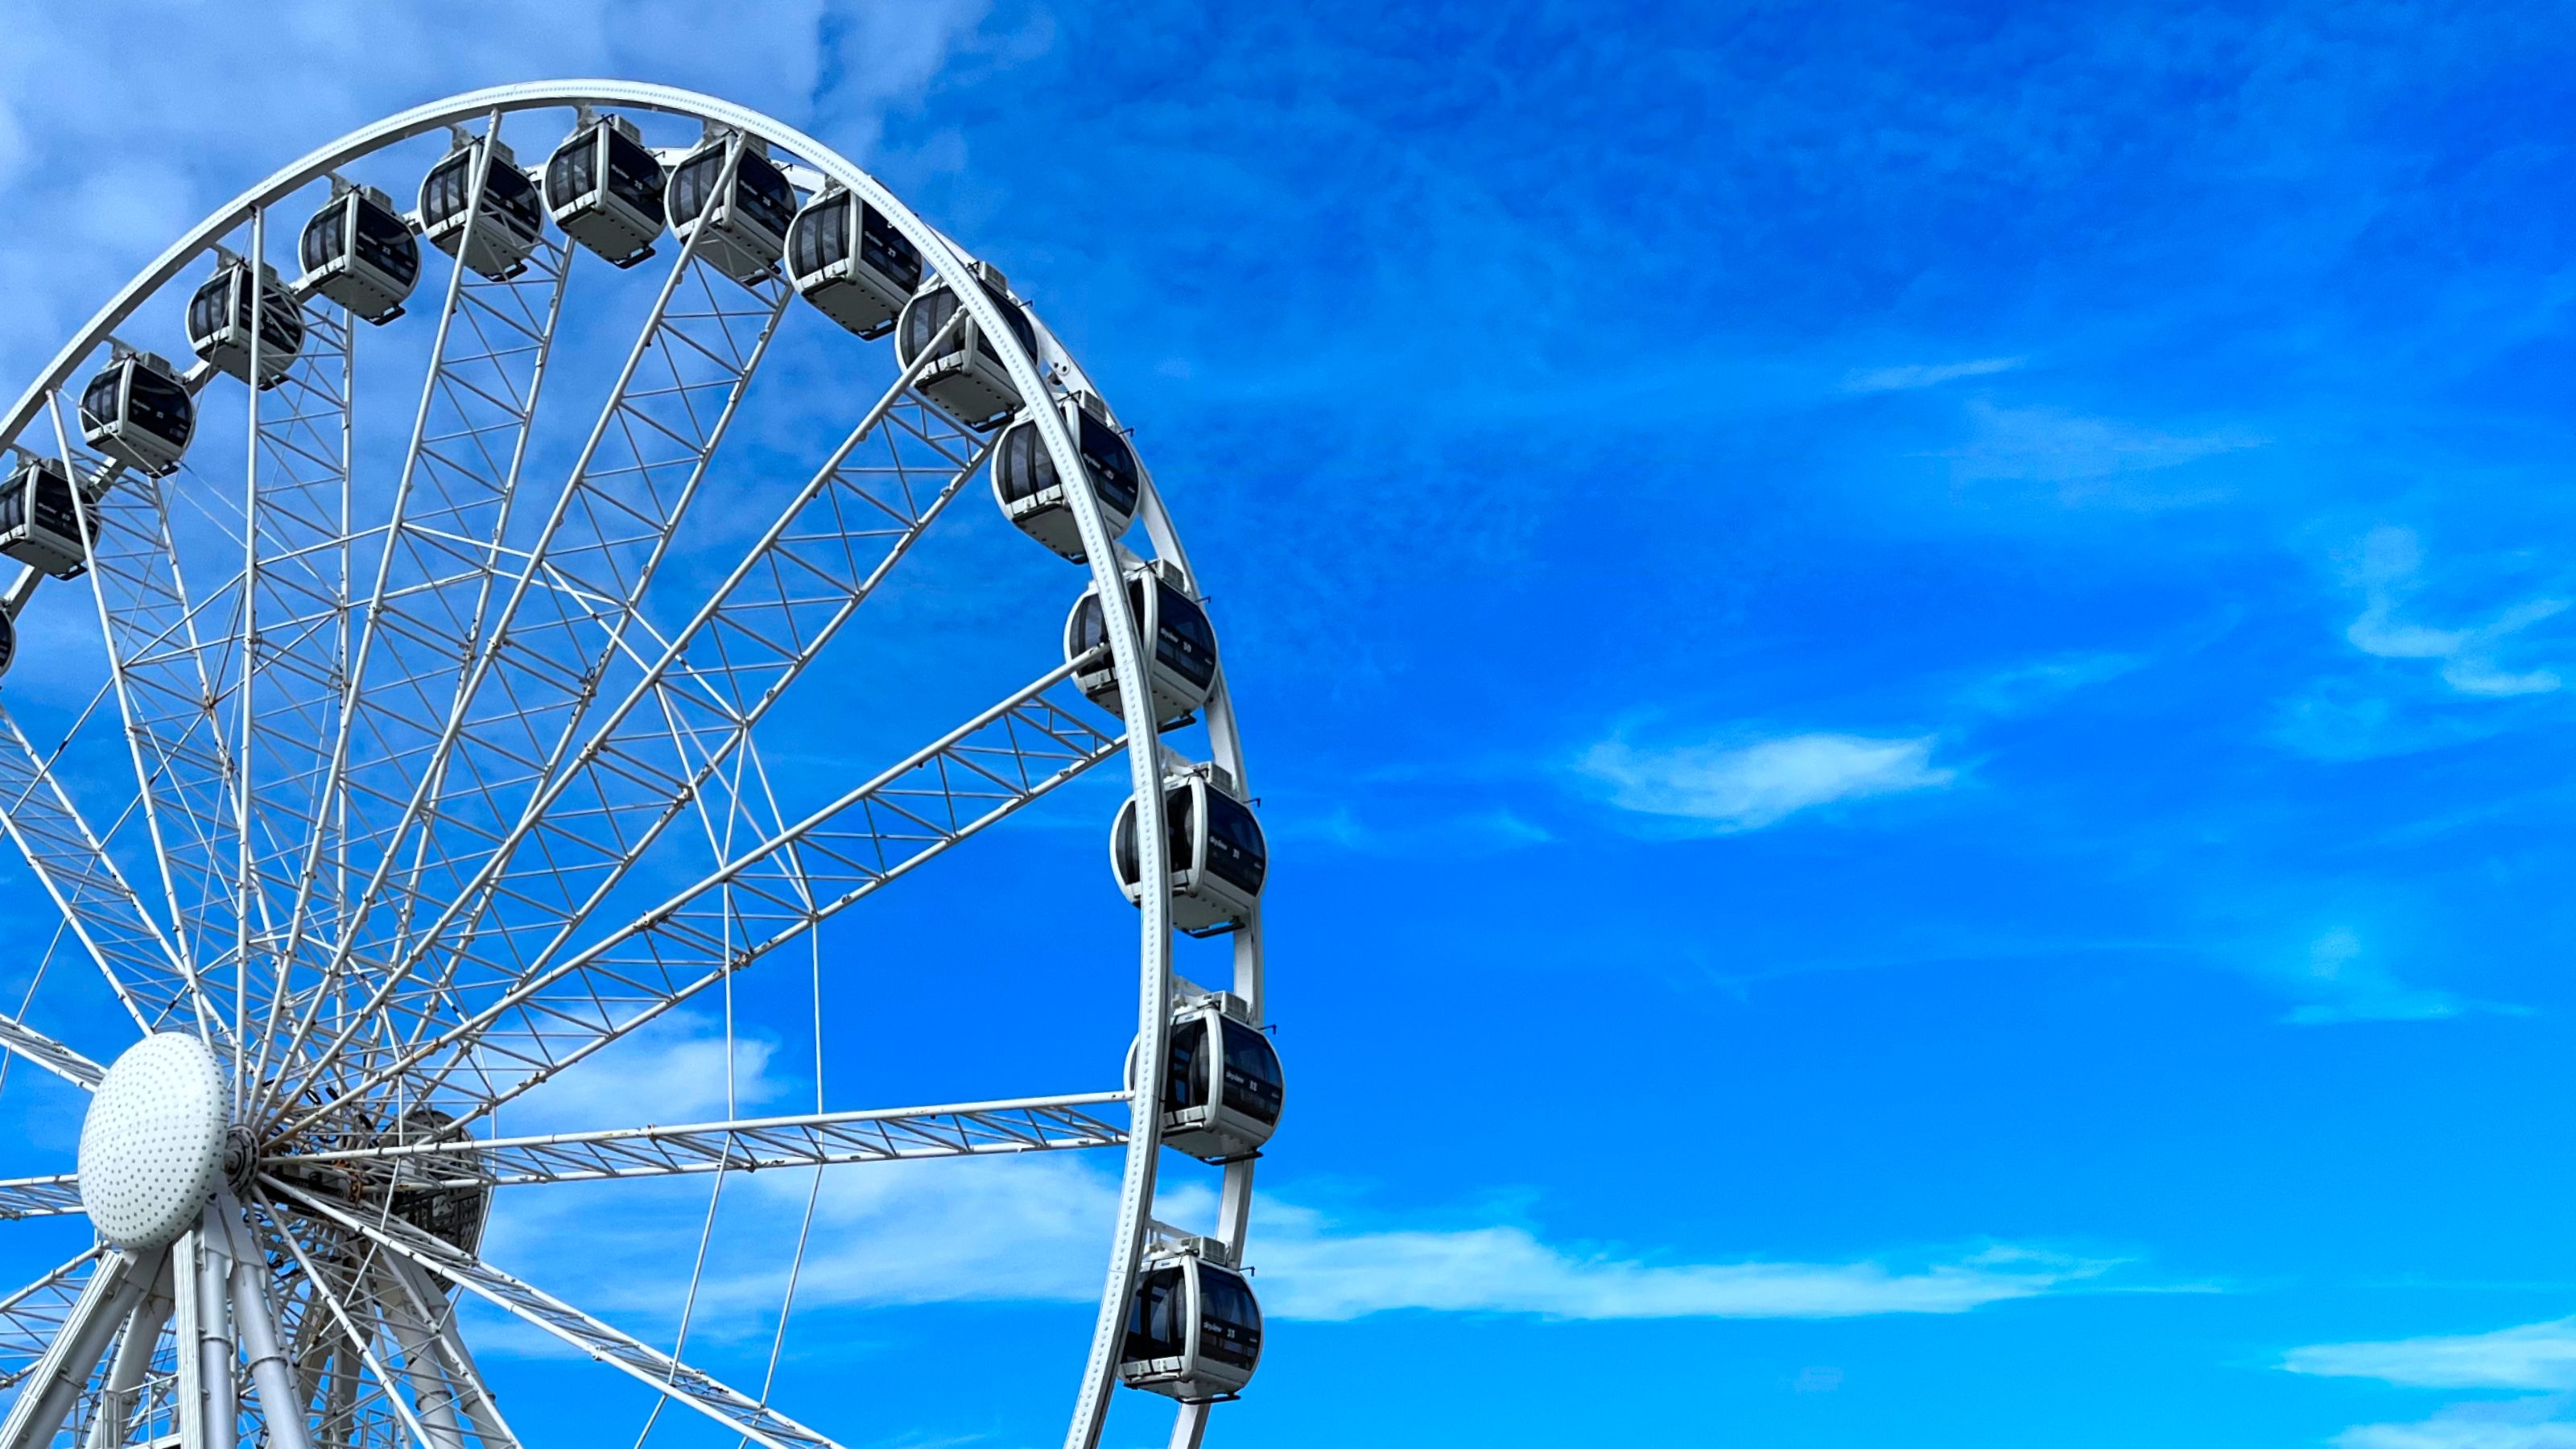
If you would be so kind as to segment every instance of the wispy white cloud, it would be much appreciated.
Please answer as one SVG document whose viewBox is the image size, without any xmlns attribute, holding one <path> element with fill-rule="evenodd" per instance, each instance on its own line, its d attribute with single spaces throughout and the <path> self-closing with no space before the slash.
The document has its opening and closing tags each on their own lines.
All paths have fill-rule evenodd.
<svg viewBox="0 0 2576 1449">
<path fill-rule="evenodd" d="M 2413 1021 L 2443 1019 L 2474 1012 L 2515 1013 L 2518 1009 L 2465 999 L 2452 993 L 2407 985 L 2368 950 L 2361 932 L 2340 924 L 2322 931 L 2308 942 L 2297 974 L 2296 988 L 2314 998 L 2288 1012 L 2286 1020 L 2303 1026 L 2366 1021 Z"/>
<path fill-rule="evenodd" d="M 2166 469 L 2208 457 L 2259 446 L 2264 440 L 2231 428 L 2181 435 L 2047 407 L 2008 408 L 1977 400 L 1967 406 L 1972 433 L 1967 445 L 1951 453 L 1953 476 L 1961 480 L 2024 480 L 2057 484 L 2062 501 L 2153 509 L 2205 502 L 2219 495 L 2208 491 L 2149 493 L 2107 482 L 2121 475 Z"/>
<path fill-rule="evenodd" d="M 780 1096 L 787 1085 L 770 1074 L 776 1044 L 756 1036 L 740 1036 L 731 1044 L 730 1061 L 720 1022 L 684 1010 L 673 1013 L 540 1086 L 508 1111 L 507 1130 L 569 1130 L 722 1120 L 730 1106 L 745 1113 Z"/>
<path fill-rule="evenodd" d="M 1268 1195 L 1257 1206 L 1247 1258 L 1266 1312 L 1280 1318 L 1336 1321 L 1401 1310 L 1518 1314 L 1563 1319 L 1744 1318 L 1822 1319 L 1893 1314 L 1947 1314 L 2086 1286 L 2118 1263 L 2005 1246 L 1905 1260 L 1672 1262 L 1665 1256 L 1556 1244 L 1511 1223 L 1434 1228 L 1353 1224 Z M 1098 1164 L 1064 1155 L 970 1162 L 908 1162 L 832 1171 L 823 1178 L 797 1301 L 812 1307 L 871 1308 L 946 1301 L 1086 1301 L 1094 1297 L 1118 1197 L 1115 1176 Z M 636 1332 L 663 1328 L 683 1296 L 708 1206 L 708 1183 L 699 1180 L 587 1185 L 500 1197 L 487 1249 L 496 1262 Z M 721 1340 L 756 1341 L 769 1330 L 812 1175 L 782 1170 L 734 1180 L 727 1186 L 698 1303 L 698 1332 Z M 1213 1219 L 1213 1195 L 1187 1186 L 1158 1203 L 1158 1214 L 1181 1223 Z M 577 1232 L 587 1247 L 580 1259 L 545 1258 L 543 1245 Z M 503 1332 L 514 1352 L 553 1352 L 548 1345 Z"/>
<path fill-rule="evenodd" d="M 1745 831 L 1773 824 L 1801 810 L 1838 801 L 1941 787 L 1953 782 L 1955 771 L 1931 764 L 1936 737 L 1878 738 L 1829 733 L 1807 733 L 1743 745 L 1697 744 L 1648 749 L 1616 737 L 1593 746 L 1578 760 L 1579 773 L 1607 789 L 1609 802 L 1622 810 L 1701 822 L 1718 831 Z"/>
<path fill-rule="evenodd" d="M 2337 1449 L 2576 1449 L 2576 1422 L 2559 1416 L 2567 1406 L 2564 1397 L 2553 1396 L 2496 1403 L 2472 1403 L 2451 1406 L 2428 1419 L 2414 1422 L 2359 1425 L 2343 1431 L 2332 1440 Z"/>
<path fill-rule="evenodd" d="M 1339 1321 L 1399 1309 L 1530 1314 L 1569 1319 L 1734 1318 L 1833 1318 L 1893 1314 L 1951 1314 L 2006 1300 L 2036 1296 L 2102 1274 L 2115 1264 L 1999 1248 L 1901 1271 L 1876 1261 L 1675 1263 L 1571 1250 L 1549 1244 L 1522 1227 L 1501 1225 L 1454 1230 L 1348 1230 L 1311 1211 L 1273 1202 L 1256 1215 L 1264 1307 L 1286 1317 Z"/>
<path fill-rule="evenodd" d="M 2383 526 L 2365 536 L 2348 576 L 2364 592 L 2365 606 L 2345 631 L 2348 641 L 2365 653 L 2379 658 L 2438 661 L 2440 679 L 2454 691 L 2466 695 L 2500 697 L 2551 692 L 2561 687 L 2560 675 L 2550 668 L 2510 669 L 2498 664 L 2498 654 L 2508 639 L 2568 609 L 2568 599 L 2536 598 L 2509 605 L 2481 625 L 2444 629 L 2410 621 L 2401 615 L 2407 599 L 2421 584 L 2422 550 L 2412 530 Z"/>
<path fill-rule="evenodd" d="M 1850 392 L 1878 392 L 1922 389 L 1965 378 L 1998 374 L 2019 368 L 2026 360 L 2020 356 L 1971 360 L 1944 364 L 1915 364 L 1854 371 L 1845 378 L 1844 389 Z"/>
<path fill-rule="evenodd" d="M 2290 1372 L 2315 1376 L 2368 1378 L 2414 1387 L 2543 1390 L 2576 1390 L 2576 1316 L 2478 1334 L 2421 1337 L 2386 1341 L 2321 1344 L 2293 1349 L 2281 1365 Z"/>
</svg>

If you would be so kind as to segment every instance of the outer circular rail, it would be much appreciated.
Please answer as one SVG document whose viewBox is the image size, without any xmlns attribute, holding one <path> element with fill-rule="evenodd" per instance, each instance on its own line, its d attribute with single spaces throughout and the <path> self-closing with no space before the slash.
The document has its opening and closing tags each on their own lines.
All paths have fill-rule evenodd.
<svg viewBox="0 0 2576 1449">
<path fill-rule="evenodd" d="M 652 111 L 727 128 L 764 140 L 876 207 L 944 278 L 963 279 L 973 258 L 852 161 L 802 130 L 743 106 L 684 89 L 609 79 L 577 79 L 496 86 L 426 103 L 350 133 L 284 167 L 208 215 L 126 284 L 55 357 L 0 421 L 0 445 L 15 444 L 82 363 L 144 305 L 235 230 L 262 217 L 269 206 L 372 152 L 435 130 L 524 111 L 595 105 Z M 1162 829 L 1136 831 L 1143 895 L 1140 911 L 1137 1051 L 1118 1216 L 1098 1318 L 1066 1440 L 1069 1449 L 1094 1449 L 1104 1423 L 1130 1299 L 1151 1228 L 1175 983 L 1169 914 L 1172 867 Z M 1149 698 L 1147 666 L 1121 575 L 1122 559 L 1089 488 L 1066 489 L 1106 622 L 1118 690 L 1129 702 Z M 1029 308 L 1040 345 L 1024 349 L 980 286 L 951 288 L 1024 399 L 1051 399 L 1050 377 L 1090 391 L 1088 379 Z M 1239 734 L 1221 662 L 1204 717 L 1213 759 L 1250 794 Z M 1157 737 L 1131 728 L 1127 745 L 1131 794 L 1142 821 L 1161 817 L 1164 769 Z M 1253 1164 L 1246 1159 L 1224 1167 L 1217 1238 L 1239 1261 L 1252 1198 Z M 1234 938 L 1232 991 L 1249 1005 L 1256 1022 L 1264 1016 L 1262 935 L 1257 909 Z M 1167 510 L 1147 471 L 1137 514 L 1156 553 L 1194 579 Z M 1028 407 L 1059 477 L 1084 477 L 1080 454 L 1058 407 Z M 1175 1446 L 1194 1446 L 1205 1431 L 1207 1404 L 1183 1405 L 1172 1436 Z"/>
</svg>

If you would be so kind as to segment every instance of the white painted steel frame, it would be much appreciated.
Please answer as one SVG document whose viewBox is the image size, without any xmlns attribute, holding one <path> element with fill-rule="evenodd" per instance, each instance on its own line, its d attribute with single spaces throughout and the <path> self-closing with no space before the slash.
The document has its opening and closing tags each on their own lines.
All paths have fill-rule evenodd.
<svg viewBox="0 0 2576 1449">
<path fill-rule="evenodd" d="M 570 81 L 498 87 L 418 107 L 334 142 L 256 186 L 177 242 L 112 300 L 0 422 L 0 439 L 16 438 L 61 391 L 73 369 L 125 319 L 225 235 L 247 222 L 261 240 L 268 205 L 362 155 L 441 127 L 482 118 L 488 140 L 508 113 L 584 105 L 624 106 L 693 118 L 769 139 L 877 209 L 920 251 L 931 270 L 953 279 L 968 275 L 966 255 L 845 158 L 792 127 L 725 101 L 670 88 L 613 81 Z M 1139 922 L 1138 1060 L 1117 1227 L 1093 1339 L 1066 1440 L 1075 1449 L 1091 1449 L 1099 1437 L 1138 1261 L 1150 1230 L 1173 984 L 1163 832 L 1139 831 L 1139 870 L 1145 887 Z M 192 966 L 158 938 L 147 951 L 129 928 L 102 940 L 101 923 L 117 924 L 122 914 L 95 902 L 121 900 L 154 938 L 159 934 L 85 826 L 28 852 L 31 861 L 62 861 L 73 882 L 69 891 L 43 863 L 37 867 L 83 943 L 142 1023 L 165 1021 L 184 998 L 166 984 L 176 974 L 196 1004 L 192 1026 L 202 1034 L 220 1029 Z M 1141 646 L 1117 574 L 1121 559 L 1088 489 L 1067 491 L 1105 614 L 1114 674 L 1125 699 L 1148 696 Z M 1042 330 L 1039 356 L 1020 347 L 993 302 L 978 287 L 958 286 L 960 309 L 993 348 L 1023 399 L 1049 398 L 1048 374 L 1075 387 L 1089 384 Z M 1215 759 L 1241 783 L 1248 778 L 1222 672 L 1204 714 Z M 1249 1162 L 1226 1168 L 1216 1239 L 1239 1255 L 1252 1188 Z M 1261 937 L 1257 916 L 1234 936 L 1234 990 L 1259 1014 L 1262 1002 Z M 1128 747 L 1131 794 L 1142 813 L 1159 807 L 1161 762 L 1147 738 Z M 1039 431 L 1060 477 L 1084 477 L 1079 456 L 1055 408 L 1035 407 Z M 432 1263 L 416 1243 L 389 1242 L 378 1229 L 372 1240 L 489 1297 L 497 1290 L 472 1261 Z M 1186 566 L 1176 535 L 1148 477 L 1140 515 L 1158 555 Z M 367 1347 L 371 1333 L 349 1319 L 329 1283 L 316 1275 L 312 1286 L 384 1386 L 392 1383 Z M 20 803 L 41 801 L 51 770 L 21 738 Z M 727 1421 L 781 1449 L 828 1443 L 810 1432 L 761 1432 L 754 1422 Z M 1184 1408 L 1173 1441 L 1194 1445 L 1205 1428 L 1206 1406 Z M 211 1442 L 191 1392 L 181 1392 L 181 1418 L 196 1422 L 191 1444 Z M 397 1393 L 385 1395 L 416 1437 L 424 1433 Z M 156 977 L 162 999 L 144 1005 L 133 994 Z M 183 1330 L 191 1326 L 193 1292 L 178 1293 Z M 197 1377 L 185 1352 L 179 1358 L 183 1390 Z M 254 481 L 261 433 L 255 425 L 249 443 Z M 465 268 L 452 272 L 450 316 Z M 30 582 L 23 579 L 8 602 L 22 605 Z M 472 185 L 478 199 L 486 171 L 477 166 Z M 181 1251 L 203 1251 L 194 1233 Z M 12 810 L 11 832 L 28 842 Z"/>
</svg>

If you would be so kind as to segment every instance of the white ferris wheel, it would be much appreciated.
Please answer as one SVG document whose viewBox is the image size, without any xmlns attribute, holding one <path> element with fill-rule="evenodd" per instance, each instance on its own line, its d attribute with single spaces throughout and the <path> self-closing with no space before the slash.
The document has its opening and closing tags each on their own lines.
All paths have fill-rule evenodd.
<svg viewBox="0 0 2576 1449">
<path fill-rule="evenodd" d="M 1280 1064 L 1262 1030 L 1262 843 L 1202 594 L 1159 495 L 1110 407 L 1010 284 L 826 145 L 742 106 L 654 85 L 576 80 L 485 89 L 388 117 L 292 163 L 191 229 L 101 309 L 0 421 L 0 551 L 20 565 L 0 605 L 0 818 L 51 908 L 16 906 L 57 948 L 0 1012 L 0 1046 L 85 1092 L 76 1171 L 0 1181 L 0 1219 L 88 1216 L 93 1245 L 0 1302 L 0 1449 L 519 1449 L 459 1322 L 460 1306 L 514 1319 L 655 1390 L 652 1400 L 770 1449 L 830 1449 L 836 1409 L 772 1405 L 766 1385 L 725 1384 L 544 1286 L 575 1242 L 511 1263 L 482 1255 L 492 1196 L 561 1183 L 1093 1148 L 1122 1152 L 1118 1223 L 1067 1443 L 1089 1449 L 1120 1383 L 1180 1401 L 1173 1443 L 1189 1446 L 1253 1374 L 1262 1324 L 1241 1263 L 1255 1159 L 1281 1113 Z M 1108 857 L 1140 930 L 1134 1045 L 1059 1095 L 508 1135 L 502 1110 L 638 1033 L 697 1008 L 840 913 L 1112 758 L 1129 771 Z M 1010 667 L 1019 687 L 843 777 L 786 789 L 761 755 L 762 727 L 950 507 L 988 497 L 1027 538 L 1078 566 L 1061 654 Z M 771 342 L 791 319 L 831 347 L 834 421 L 742 438 Z M 1163 1151 L 1215 1210 L 1194 1232 L 1156 1216 Z M 1174 930 L 1204 944 L 1217 988 L 1175 974 Z"/>
</svg>

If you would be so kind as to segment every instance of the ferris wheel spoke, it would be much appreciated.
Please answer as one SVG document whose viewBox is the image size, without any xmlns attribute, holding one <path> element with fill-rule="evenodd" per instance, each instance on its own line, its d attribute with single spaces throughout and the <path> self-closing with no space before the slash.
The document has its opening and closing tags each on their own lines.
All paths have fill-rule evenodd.
<svg viewBox="0 0 2576 1449">
<path fill-rule="evenodd" d="M 840 1449 L 834 1441 L 746 1395 L 460 1249 L 391 1215 L 363 1217 L 271 1176 L 268 1187 L 305 1214 L 325 1220 L 451 1284 L 477 1295 L 492 1305 L 648 1385 L 669 1398 L 770 1449 Z"/>
<path fill-rule="evenodd" d="M 96 1376 L 115 1333 L 140 1304 L 160 1268 L 161 1254 L 141 1256 L 110 1248 L 97 1257 L 78 1294 L 63 1311 L 42 1354 L 26 1371 L 4 1422 L 0 1422 L 0 1449 L 39 1449 L 50 1444 Z"/>
<path fill-rule="evenodd" d="M 59 784 L 49 757 L 40 756 L 4 705 L 0 708 L 0 822 L 137 1025 L 146 1032 L 161 1030 L 174 1019 L 192 1015 L 202 1031 L 224 1033 L 223 1019 L 206 1003 L 202 986 Z"/>
<path fill-rule="evenodd" d="M 303 346 L 278 385 L 256 397 L 245 568 L 248 604 L 241 617 L 243 818 L 248 832 L 243 873 L 254 885 L 264 908 L 254 955 L 274 964 L 264 1042 L 274 1033 L 276 1015 L 294 991 L 303 954 L 297 948 L 299 904 L 327 930 L 336 927 L 340 901 L 303 899 L 299 874 L 310 856 L 328 853 L 327 785 L 350 658 L 350 487 L 355 432 L 355 322 L 346 309 L 307 310 Z"/>
<path fill-rule="evenodd" d="M 77 1214 L 85 1211 L 74 1174 L 57 1174 L 0 1181 L 0 1219 L 12 1219 Z"/>
<path fill-rule="evenodd" d="M 62 430 L 58 410 L 56 421 L 66 470 L 104 485 L 89 553 L 100 629 L 179 953 L 202 980 L 217 980 L 238 969 L 240 849 L 234 789 L 237 760 L 222 720 L 236 679 L 231 647 L 237 626 L 220 615 L 239 606 L 238 578 L 228 578 L 202 599 L 192 599 L 171 522 L 164 483 L 80 452 Z M 216 490 L 199 486 L 217 528 L 229 530 Z M 182 483 L 200 483 L 193 473 L 181 472 Z"/>
<path fill-rule="evenodd" d="M 357 1164 L 401 1164 L 406 1180 L 441 1189 L 820 1166 L 1117 1146 L 1126 1142 L 1125 1129 L 1094 1115 L 1094 1109 L 1127 1104 L 1128 1093 L 1116 1091 L 913 1108 L 833 1112 L 663 1127 L 656 1126 L 497 1139 L 449 1139 L 309 1154 L 267 1162 L 270 1172 L 316 1175 L 315 1181 L 336 1181 Z"/>
<path fill-rule="evenodd" d="M 1060 666 L 785 831 L 770 836 L 604 940 L 520 983 L 456 1026 L 343 1090 L 361 1094 L 430 1063 L 425 1087 L 442 1087 L 466 1060 L 505 1082 L 499 1095 L 460 1105 L 468 1122 L 634 1030 L 1119 752 L 1124 740 L 1092 725 L 1071 701 L 1054 697 L 1089 656 Z M 336 1097 L 292 1119 L 290 1133 L 323 1120 L 339 1103 Z"/>
<path fill-rule="evenodd" d="M 113 1251 L 103 1245 L 88 1250 L 0 1300 L 0 1390 L 12 1389 L 26 1381 L 43 1355 L 61 1335 L 81 1297 L 84 1284 L 100 1260 Z"/>
<path fill-rule="evenodd" d="M 318 1444 L 358 1443 L 365 1410 L 378 1404 L 392 1413 L 416 1449 L 428 1449 L 441 1441 L 423 1421 L 431 1416 L 393 1388 L 397 1383 L 416 1388 L 432 1371 L 406 1363 L 400 1371 L 389 1366 L 380 1349 L 377 1304 L 361 1286 L 370 1275 L 378 1249 L 345 1223 L 304 1215 L 299 1225 L 320 1228 L 326 1243 L 320 1259 L 283 1218 L 273 1216 L 271 1240 L 296 1264 L 316 1305 L 337 1334 L 334 1362 L 321 1387 L 324 1407 Z M 358 1366 L 341 1363 L 342 1350 L 357 1354 Z"/>
<path fill-rule="evenodd" d="M 451 1386 L 454 1405 L 486 1449 L 516 1449 L 520 1441 L 507 1424 L 458 1327 L 456 1305 L 415 1262 L 387 1254 L 377 1259 L 378 1274 L 387 1287 L 381 1301 L 392 1307 L 420 1332 L 425 1352 L 418 1357 L 436 1360 Z M 403 1341 L 407 1359 L 415 1357 L 411 1339 Z M 394 1313 L 385 1315 L 389 1323 L 397 1321 Z"/>
<path fill-rule="evenodd" d="M 620 883 L 684 807 L 716 779 L 721 766 L 983 464 L 986 449 L 909 392 L 919 364 L 904 371 L 582 746 L 571 767 L 555 772 L 501 844 L 377 988 L 382 998 L 449 999 L 464 972 L 488 995 L 525 980 L 561 952 L 572 929 Z M 459 922 L 476 949 L 450 949 L 436 989 L 424 993 L 411 981 L 430 952 Z"/>
<path fill-rule="evenodd" d="M 396 872 L 392 850 L 379 863 L 361 900 L 397 902 L 394 928 L 371 933 L 385 959 L 402 952 L 421 915 L 444 921 L 453 912 L 433 909 L 458 899 L 513 821 L 562 766 L 676 530 L 715 456 L 794 290 L 775 276 L 746 289 L 719 280 L 713 264 L 694 243 L 676 261 L 546 525 L 495 618 L 481 632 L 492 639 L 458 689 L 446 727 L 388 840 L 395 848 L 434 819 L 443 827 L 441 848 L 414 850 L 408 871 Z M 346 1046 L 345 1034 L 323 1045 L 314 1070 L 325 1068 Z"/>
<path fill-rule="evenodd" d="M 436 770 L 439 785 L 413 818 L 436 817 L 452 836 L 476 848 L 443 856 L 436 876 L 415 868 L 396 889 L 408 901 L 447 900 L 472 877 L 527 804 L 560 769 L 609 669 L 618 658 L 672 537 L 712 463 L 793 291 L 777 278 L 748 290 L 718 279 L 713 264 L 692 251 L 679 257 L 575 468 L 570 481 L 495 627 L 495 641 L 459 703 L 465 717 L 450 746 L 458 766 Z M 727 293 L 750 298 L 751 306 L 728 301 Z"/>
<path fill-rule="evenodd" d="M 489 167 L 476 163 L 472 168 L 464 235 L 459 239 L 377 569 L 357 624 L 321 797 L 321 814 L 335 822 L 328 861 L 318 832 L 307 853 L 287 934 L 300 950 L 316 884 L 327 878 L 373 881 L 395 857 L 404 810 L 434 767 L 443 728 L 477 654 L 507 555 L 503 545 L 551 355 L 570 271 L 567 246 L 540 238 L 521 267 L 495 278 L 471 269 Z M 355 919 L 365 897 L 345 903 L 335 940 L 293 1031 L 299 1041 L 360 945 Z M 497 143 L 501 114 L 494 111 L 477 146 Z"/>
<path fill-rule="evenodd" d="M 9 1016 L 0 1015 L 0 1047 L 86 1089 L 94 1088 L 105 1072 L 98 1064 L 71 1048 Z"/>
</svg>

